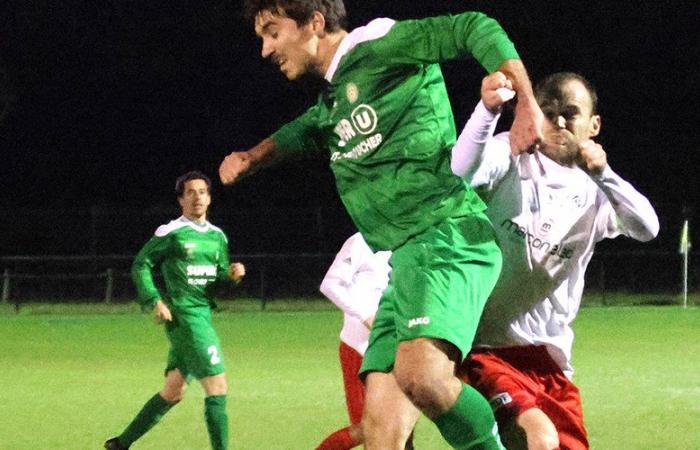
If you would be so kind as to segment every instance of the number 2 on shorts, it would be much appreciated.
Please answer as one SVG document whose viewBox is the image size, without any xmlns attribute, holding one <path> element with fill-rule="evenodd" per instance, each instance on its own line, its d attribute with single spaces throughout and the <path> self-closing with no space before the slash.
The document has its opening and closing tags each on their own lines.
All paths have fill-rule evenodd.
<svg viewBox="0 0 700 450">
<path fill-rule="evenodd" d="M 208 347 L 207 351 L 209 355 L 211 355 L 210 361 L 212 365 L 215 365 L 221 362 L 221 358 L 219 356 L 217 347 L 215 345 L 211 345 L 213 346 Z"/>
</svg>

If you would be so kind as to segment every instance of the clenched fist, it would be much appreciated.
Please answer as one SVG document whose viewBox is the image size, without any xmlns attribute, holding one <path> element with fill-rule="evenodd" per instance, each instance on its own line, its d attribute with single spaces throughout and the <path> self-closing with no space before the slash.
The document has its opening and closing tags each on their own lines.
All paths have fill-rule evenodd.
<svg viewBox="0 0 700 450">
<path fill-rule="evenodd" d="M 250 169 L 250 161 L 247 152 L 233 152 L 225 157 L 219 168 L 219 174 L 221 182 L 225 185 L 232 184 Z"/>
<path fill-rule="evenodd" d="M 486 108 L 490 110 L 493 114 L 500 112 L 501 107 L 505 102 L 496 89 L 505 88 L 511 91 L 513 88 L 512 82 L 501 72 L 497 71 L 485 77 L 482 81 L 481 90 L 481 98 Z"/>
<path fill-rule="evenodd" d="M 230 279 L 236 282 L 240 282 L 245 275 L 245 266 L 239 262 L 235 262 L 230 264 L 228 273 Z"/>
<path fill-rule="evenodd" d="M 607 165 L 607 156 L 601 145 L 589 139 L 578 144 L 579 150 L 577 161 L 577 163 L 582 170 L 592 175 L 600 175 Z"/>
</svg>

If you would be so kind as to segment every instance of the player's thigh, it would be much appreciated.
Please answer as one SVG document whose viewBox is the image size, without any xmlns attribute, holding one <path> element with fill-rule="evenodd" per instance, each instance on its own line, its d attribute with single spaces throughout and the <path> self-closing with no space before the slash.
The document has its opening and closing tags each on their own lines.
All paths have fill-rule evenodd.
<svg viewBox="0 0 700 450">
<path fill-rule="evenodd" d="M 400 386 L 402 377 L 424 377 L 426 385 L 444 378 L 450 378 L 454 376 L 456 363 L 459 363 L 460 352 L 455 346 L 448 342 L 443 340 L 422 337 L 407 341 L 399 342 L 394 373 Z"/>
<path fill-rule="evenodd" d="M 396 331 L 399 342 L 423 337 L 443 340 L 451 343 L 459 350 L 462 358 L 466 355 L 470 348 L 485 303 L 499 275 L 501 264 L 501 253 L 495 242 L 493 228 L 484 215 L 476 215 L 448 219 L 432 227 L 395 250 L 392 256 L 392 272 L 390 284 L 394 287 Z"/>
<path fill-rule="evenodd" d="M 365 382 L 365 407 L 362 420 L 362 425 L 365 436 L 368 440 L 388 439 L 392 441 L 406 441 L 420 415 L 420 411 L 415 407 L 402 391 L 392 373 L 372 372 L 367 375 Z"/>
</svg>

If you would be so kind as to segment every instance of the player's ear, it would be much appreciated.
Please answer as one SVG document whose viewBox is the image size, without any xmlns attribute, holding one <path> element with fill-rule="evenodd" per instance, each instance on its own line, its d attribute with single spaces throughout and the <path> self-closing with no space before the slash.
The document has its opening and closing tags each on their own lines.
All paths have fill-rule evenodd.
<svg viewBox="0 0 700 450">
<path fill-rule="evenodd" d="M 589 123 L 589 136 L 590 138 L 595 137 L 600 133 L 601 123 L 601 117 L 598 115 L 593 115 L 590 120 Z"/>
<path fill-rule="evenodd" d="M 313 32 L 319 37 L 323 37 L 325 34 L 325 18 L 322 13 L 318 11 L 314 11 L 310 20 L 311 27 Z"/>
</svg>

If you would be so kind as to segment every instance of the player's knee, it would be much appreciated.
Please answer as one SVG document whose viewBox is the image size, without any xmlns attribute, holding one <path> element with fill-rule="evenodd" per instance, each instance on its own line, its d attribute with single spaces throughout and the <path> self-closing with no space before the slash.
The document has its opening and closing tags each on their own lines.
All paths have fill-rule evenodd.
<svg viewBox="0 0 700 450">
<path fill-rule="evenodd" d="M 390 415 L 379 413 L 374 414 L 370 412 L 366 412 L 363 416 L 360 427 L 362 436 L 367 449 L 376 449 L 399 448 L 404 440 L 400 429 Z"/>
<path fill-rule="evenodd" d="M 207 396 L 211 396 L 226 395 L 228 391 L 228 387 L 226 378 L 223 374 L 210 377 L 204 378 L 200 380 Z"/>
<path fill-rule="evenodd" d="M 386 422 L 388 421 L 388 417 L 375 410 L 366 407 L 363 413 L 360 425 L 363 435 L 371 437 L 381 435 L 384 429 L 388 429 Z"/>
<path fill-rule="evenodd" d="M 415 405 L 422 411 L 432 417 L 441 413 L 447 410 L 454 400 L 454 396 L 450 396 L 449 380 L 428 372 L 416 372 L 408 370 L 395 372 L 398 385 L 404 393 L 411 401 Z"/>
<path fill-rule="evenodd" d="M 160 396 L 167 402 L 172 405 L 179 403 L 184 397 L 185 392 L 186 388 L 184 387 L 180 388 L 174 387 L 166 387 L 160 392 Z"/>
<path fill-rule="evenodd" d="M 517 423 L 524 433 L 526 437 L 528 449 L 533 450 L 555 450 L 559 448 L 559 440 L 557 431 L 552 421 L 543 411 L 538 408 L 531 408 L 522 413 L 517 419 Z"/>
<path fill-rule="evenodd" d="M 537 431 L 539 432 L 526 433 L 527 437 L 528 449 L 531 450 L 559 450 L 559 441 L 558 436 L 555 431 L 555 433 Z"/>
</svg>

